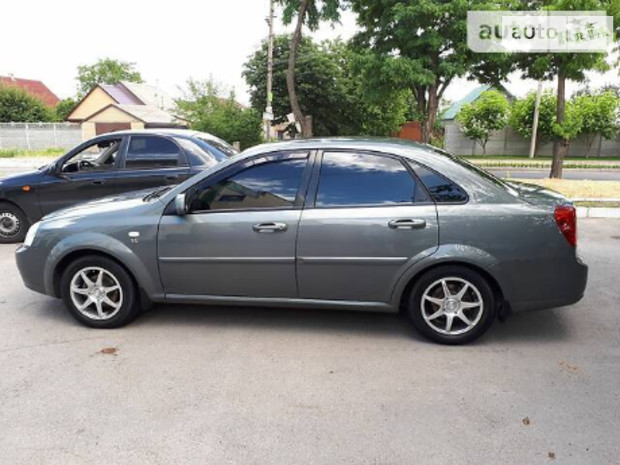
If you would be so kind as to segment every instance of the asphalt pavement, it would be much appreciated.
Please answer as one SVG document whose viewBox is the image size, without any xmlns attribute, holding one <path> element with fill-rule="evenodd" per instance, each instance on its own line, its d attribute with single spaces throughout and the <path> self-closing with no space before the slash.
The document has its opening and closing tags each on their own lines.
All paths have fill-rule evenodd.
<svg viewBox="0 0 620 465">
<path fill-rule="evenodd" d="M 618 432 L 620 421 L 620 296 L 617 285 L 620 268 L 620 220 L 581 220 L 579 250 L 591 269 L 586 297 L 573 307 L 514 315 L 505 323 L 497 322 L 479 342 L 463 347 L 442 347 L 422 340 L 399 315 L 286 309 L 229 308 L 168 305 L 155 307 L 128 327 L 116 330 L 94 330 L 77 325 L 57 300 L 24 289 L 12 256 L 16 246 L 0 245 L 0 432 L 0 464 L 29 464 L 395 464 L 616 464 L 620 455 Z"/>
</svg>

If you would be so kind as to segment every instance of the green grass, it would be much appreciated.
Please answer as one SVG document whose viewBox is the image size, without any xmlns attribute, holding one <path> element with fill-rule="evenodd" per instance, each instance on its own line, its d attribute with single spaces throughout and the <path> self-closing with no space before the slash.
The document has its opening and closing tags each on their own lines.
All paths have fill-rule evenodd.
<svg viewBox="0 0 620 465">
<path fill-rule="evenodd" d="M 574 203 L 577 206 L 583 207 L 606 208 L 620 208 L 620 202 L 607 202 L 603 201 L 599 202 L 585 201 L 579 201 Z"/>
<path fill-rule="evenodd" d="M 0 158 L 32 157 L 46 157 L 57 156 L 65 153 L 67 151 L 62 148 L 46 148 L 48 149 L 36 150 L 8 149 L 0 149 Z"/>
</svg>

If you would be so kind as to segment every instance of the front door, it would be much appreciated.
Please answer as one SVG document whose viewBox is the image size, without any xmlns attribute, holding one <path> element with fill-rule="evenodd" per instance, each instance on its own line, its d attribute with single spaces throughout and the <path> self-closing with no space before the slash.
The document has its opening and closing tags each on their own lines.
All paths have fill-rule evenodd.
<svg viewBox="0 0 620 465">
<path fill-rule="evenodd" d="M 291 298 L 297 297 L 295 270 L 295 246 L 302 203 L 302 195 L 309 173 L 307 153 L 288 153 L 271 155 L 245 161 L 208 178 L 187 191 L 190 212 L 184 216 L 164 215 L 161 220 L 158 239 L 160 271 L 166 294 L 193 296 L 241 296 Z"/>
<path fill-rule="evenodd" d="M 190 169 L 184 151 L 171 139 L 163 136 L 153 135 L 131 135 L 129 139 L 117 178 L 117 192 L 121 193 L 136 190 L 148 189 L 173 184 L 178 184 L 186 180 L 190 175 Z"/>
<path fill-rule="evenodd" d="M 412 264 L 435 251 L 438 244 L 438 225 L 436 208 L 426 192 L 406 166 L 396 157 L 371 153 L 339 152 L 326 152 L 322 156 L 319 173 L 314 175 L 308 197 L 315 199 L 303 211 L 299 229 L 297 255 L 297 274 L 300 297 L 310 299 L 344 300 L 368 302 L 389 302 L 393 288 L 399 276 Z"/>
<path fill-rule="evenodd" d="M 77 150 L 60 161 L 43 183 L 38 186 L 39 199 L 43 215 L 74 204 L 107 196 L 116 193 L 116 176 L 118 172 L 117 166 L 120 152 L 122 148 L 122 137 L 107 137 Z"/>
</svg>

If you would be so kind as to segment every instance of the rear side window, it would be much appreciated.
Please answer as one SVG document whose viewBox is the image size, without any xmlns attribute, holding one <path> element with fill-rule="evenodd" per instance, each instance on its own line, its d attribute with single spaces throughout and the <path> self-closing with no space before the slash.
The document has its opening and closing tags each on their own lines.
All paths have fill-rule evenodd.
<svg viewBox="0 0 620 465">
<path fill-rule="evenodd" d="M 165 138 L 153 136 L 132 136 L 129 145 L 125 161 L 125 168 L 130 169 L 150 169 L 175 167 L 179 165 L 181 160 L 183 160 L 180 148 L 173 142 Z"/>
<path fill-rule="evenodd" d="M 409 204 L 425 200 L 425 194 L 416 184 L 414 179 L 403 164 L 399 160 L 389 157 L 370 154 L 328 152 L 323 155 L 315 204 L 319 207 Z"/>
<path fill-rule="evenodd" d="M 196 193 L 192 195 L 190 210 L 194 212 L 221 210 L 235 210 L 267 208 L 293 208 L 301 182 L 303 173 L 307 163 L 307 156 L 275 161 L 266 161 L 247 168 L 215 184 L 199 187 Z"/>
<path fill-rule="evenodd" d="M 467 194 L 457 185 L 443 176 L 416 163 L 408 162 L 414 171 L 430 193 L 436 203 L 462 203 L 468 200 Z"/>
</svg>

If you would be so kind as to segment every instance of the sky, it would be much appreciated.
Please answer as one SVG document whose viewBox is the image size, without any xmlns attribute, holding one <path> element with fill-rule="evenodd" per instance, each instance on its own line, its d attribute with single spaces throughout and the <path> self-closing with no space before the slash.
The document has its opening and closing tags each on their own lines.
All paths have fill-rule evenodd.
<svg viewBox="0 0 620 465">
<path fill-rule="evenodd" d="M 12 74 L 17 77 L 41 80 L 62 99 L 76 94 L 76 77 L 78 65 L 94 63 L 97 59 L 106 57 L 134 62 L 147 83 L 158 86 L 176 98 L 188 78 L 201 79 L 211 78 L 236 92 L 239 102 L 249 103 L 248 89 L 241 75 L 243 64 L 258 47 L 268 31 L 265 19 L 268 13 L 268 0 L 177 0 L 171 1 L 151 0 L 108 0 L 94 3 L 82 0 L 23 0 L 4 2 L 0 11 L 0 75 Z M 335 27 L 325 25 L 311 35 L 318 40 L 340 37 L 348 40 L 356 31 L 355 17 L 350 12 L 344 14 L 341 23 Z M 444 96 L 451 101 L 458 100 L 479 84 L 460 78 L 452 83 Z M 536 87 L 536 82 L 523 80 L 515 73 L 505 85 L 514 94 L 521 97 Z M 591 85 L 595 88 L 606 83 L 620 83 L 617 69 L 602 75 L 592 74 Z M 275 33 L 291 32 L 291 27 L 284 27 L 278 14 L 275 24 Z M 570 82 L 568 92 L 574 91 L 579 86 Z M 545 88 L 553 88 L 553 83 L 546 83 Z"/>
</svg>

